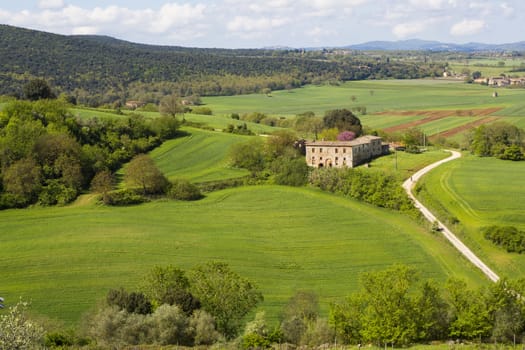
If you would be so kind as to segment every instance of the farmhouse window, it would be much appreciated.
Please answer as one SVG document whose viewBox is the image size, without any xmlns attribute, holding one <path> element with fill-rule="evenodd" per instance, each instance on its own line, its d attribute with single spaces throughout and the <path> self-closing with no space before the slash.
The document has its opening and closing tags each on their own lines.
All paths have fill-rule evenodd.
<svg viewBox="0 0 525 350">
<path fill-rule="evenodd" d="M 311 149 L 312 153 L 315 153 L 315 148 L 313 148 Z"/>
<path fill-rule="evenodd" d="M 323 149 L 321 147 L 319 151 L 321 154 L 323 151 Z"/>
<path fill-rule="evenodd" d="M 335 153 L 338 153 L 338 149 L 336 147 L 335 149 Z"/>
<path fill-rule="evenodd" d="M 346 148 L 343 148 L 343 153 L 346 153 Z"/>
</svg>

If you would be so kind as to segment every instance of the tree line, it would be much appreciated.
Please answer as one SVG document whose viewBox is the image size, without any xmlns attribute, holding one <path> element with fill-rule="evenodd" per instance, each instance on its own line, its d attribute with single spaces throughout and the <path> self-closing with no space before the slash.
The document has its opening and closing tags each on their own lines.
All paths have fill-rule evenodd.
<svg viewBox="0 0 525 350">
<path fill-rule="evenodd" d="M 104 300 L 87 315 L 79 329 L 71 331 L 61 329 L 48 330 L 30 318 L 25 311 L 29 305 L 24 302 L 13 305 L 6 314 L 0 315 L 0 345 L 14 344 L 5 342 L 15 338 L 23 346 L 44 344 L 48 349 L 82 345 L 112 347 L 147 345 L 222 346 L 227 348 L 264 349 L 276 344 L 286 344 L 308 348 L 315 348 L 323 344 L 368 345 L 400 347 L 437 341 L 472 342 L 480 344 L 484 342 L 514 344 L 521 343 L 525 334 L 525 304 L 521 296 L 525 291 L 525 279 L 505 280 L 477 289 L 468 288 L 464 281 L 453 278 L 441 283 L 421 277 L 421 271 L 407 265 L 394 265 L 384 270 L 364 272 L 359 275 L 359 289 L 346 297 L 331 303 L 326 316 L 321 313 L 318 295 L 314 291 L 298 290 L 284 303 L 276 323 L 269 323 L 263 310 L 253 313 L 264 297 L 254 283 L 238 274 L 223 262 L 209 262 L 186 271 L 174 266 L 156 266 L 145 275 L 134 291 L 118 288 L 109 290 Z"/>
<path fill-rule="evenodd" d="M 474 154 L 480 156 L 490 156 L 505 160 L 519 161 L 525 159 L 524 155 L 525 149 L 525 132 L 524 130 L 506 122 L 498 122 L 488 125 L 483 125 L 472 130 L 467 136 L 467 148 Z"/>
</svg>

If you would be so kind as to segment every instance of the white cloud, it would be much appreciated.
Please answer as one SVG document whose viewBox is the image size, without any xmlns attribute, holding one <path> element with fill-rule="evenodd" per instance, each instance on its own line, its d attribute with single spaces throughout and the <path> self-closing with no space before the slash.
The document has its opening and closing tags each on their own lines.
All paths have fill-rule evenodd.
<svg viewBox="0 0 525 350">
<path fill-rule="evenodd" d="M 419 21 L 414 21 L 416 22 L 401 23 L 394 26 L 392 31 L 394 35 L 398 38 L 406 38 L 412 36 L 413 36 L 422 32 L 426 29 L 426 25 L 425 22 Z"/>
<path fill-rule="evenodd" d="M 487 26 L 483 20 L 469 20 L 465 19 L 460 22 L 453 25 L 450 30 L 450 34 L 457 36 L 464 36 L 473 35 L 478 33 L 483 30 Z"/>
<path fill-rule="evenodd" d="M 431 10 L 441 9 L 447 4 L 447 0 L 410 0 L 410 4 L 413 6 L 424 9 L 433 9 Z"/>
<path fill-rule="evenodd" d="M 506 3 L 502 3 L 501 5 L 500 3 L 500 8 L 504 16 L 509 18 L 515 16 L 516 12 L 514 8 Z"/>
<path fill-rule="evenodd" d="M 64 5 L 64 1 L 62 0 L 40 0 L 38 3 L 38 7 L 42 9 L 51 9 L 62 8 Z"/>
<path fill-rule="evenodd" d="M 255 32 L 268 31 L 271 29 L 283 26 L 289 21 L 284 18 L 255 18 L 244 16 L 237 16 L 230 22 L 227 25 L 228 30 L 235 32 Z"/>
</svg>

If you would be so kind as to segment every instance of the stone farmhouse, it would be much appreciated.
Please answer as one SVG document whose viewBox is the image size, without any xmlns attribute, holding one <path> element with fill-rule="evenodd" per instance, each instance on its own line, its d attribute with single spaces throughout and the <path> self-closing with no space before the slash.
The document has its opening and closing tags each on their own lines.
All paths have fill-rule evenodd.
<svg viewBox="0 0 525 350">
<path fill-rule="evenodd" d="M 309 166 L 316 167 L 334 167 L 338 168 L 349 167 L 355 167 L 361 164 L 368 162 L 372 159 L 385 154 L 388 154 L 389 150 L 388 144 L 383 144 L 381 138 L 376 136 L 366 135 L 351 141 L 313 141 L 305 143 L 306 149 L 306 161 Z"/>
</svg>

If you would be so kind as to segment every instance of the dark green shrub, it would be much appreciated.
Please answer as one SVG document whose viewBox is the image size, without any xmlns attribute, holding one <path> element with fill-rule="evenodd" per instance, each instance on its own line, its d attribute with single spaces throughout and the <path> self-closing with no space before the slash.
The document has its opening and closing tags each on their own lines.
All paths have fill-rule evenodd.
<svg viewBox="0 0 525 350">
<path fill-rule="evenodd" d="M 172 182 L 168 190 L 168 197 L 172 199 L 180 200 L 184 200 L 188 201 L 201 199 L 203 196 L 200 191 L 200 190 L 197 186 L 186 180 L 182 179 L 179 179 Z"/>
<path fill-rule="evenodd" d="M 132 190 L 126 189 L 118 190 L 108 192 L 104 197 L 104 203 L 107 205 L 120 206 L 140 204 L 146 202 L 147 200 L 146 198 L 138 194 Z"/>
</svg>

